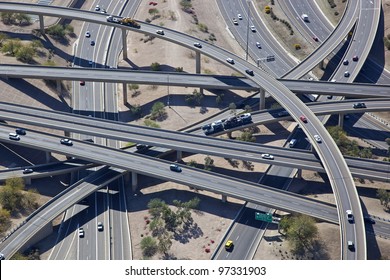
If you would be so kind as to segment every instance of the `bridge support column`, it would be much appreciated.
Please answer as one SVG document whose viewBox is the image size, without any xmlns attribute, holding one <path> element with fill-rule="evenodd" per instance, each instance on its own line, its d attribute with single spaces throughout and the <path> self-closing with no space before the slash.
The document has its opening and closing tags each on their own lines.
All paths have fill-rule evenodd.
<svg viewBox="0 0 390 280">
<path fill-rule="evenodd" d="M 177 150 L 176 152 L 177 154 L 177 162 L 180 162 L 182 159 L 182 151 Z"/>
<path fill-rule="evenodd" d="M 126 83 L 122 83 L 123 91 L 123 103 L 124 105 L 128 104 L 127 94 L 128 95 L 127 85 Z"/>
<path fill-rule="evenodd" d="M 46 163 L 49 163 L 51 158 L 51 153 L 47 151 L 45 153 L 46 159 Z"/>
<path fill-rule="evenodd" d="M 56 80 L 57 92 L 60 96 L 62 91 L 61 86 L 61 80 Z"/>
<path fill-rule="evenodd" d="M 45 33 L 44 26 L 44 19 L 43 15 L 39 15 L 40 32 L 43 34 Z"/>
<path fill-rule="evenodd" d="M 136 176 L 138 176 L 136 172 L 133 171 L 132 170 L 131 175 L 132 183 L 131 181 L 132 186 L 132 190 L 134 193 L 137 189 L 138 181 L 138 177 Z"/>
<path fill-rule="evenodd" d="M 227 196 L 226 195 L 222 195 L 221 199 L 223 203 L 224 201 L 224 203 L 227 202 Z"/>
<path fill-rule="evenodd" d="M 344 118 L 344 114 L 342 113 L 339 114 L 338 127 L 339 125 L 342 129 L 343 128 Z"/>
<path fill-rule="evenodd" d="M 70 181 L 69 185 L 71 185 L 75 182 L 77 177 L 77 173 L 76 172 L 78 171 L 72 171 L 70 174 Z"/>
<path fill-rule="evenodd" d="M 64 131 L 64 136 L 66 137 L 70 137 L 70 132 L 68 131 Z"/>
<path fill-rule="evenodd" d="M 324 70 L 325 69 L 325 65 L 324 60 L 321 60 L 319 64 L 320 69 Z"/>
<path fill-rule="evenodd" d="M 130 183 L 130 172 L 127 172 L 123 175 L 125 187 L 129 185 Z"/>
<path fill-rule="evenodd" d="M 227 135 L 230 140 L 232 137 L 232 132 L 230 131 L 226 133 L 228 134 Z"/>
<path fill-rule="evenodd" d="M 128 59 L 127 46 L 127 34 L 126 29 L 122 28 L 122 37 L 123 53 L 123 58 L 124 60 Z"/>
<path fill-rule="evenodd" d="M 31 181 L 32 181 L 31 177 L 25 177 L 24 180 L 25 185 L 31 185 Z"/>
<path fill-rule="evenodd" d="M 302 179 L 302 169 L 298 169 L 296 176 L 297 179 Z"/>
<path fill-rule="evenodd" d="M 201 72 L 201 56 L 200 52 L 196 51 L 195 54 L 196 52 L 196 74 L 200 74 Z M 203 88 L 200 88 L 200 92 L 203 96 Z"/>
<path fill-rule="evenodd" d="M 260 96 L 259 101 L 259 110 L 261 110 L 265 109 L 265 90 L 261 88 L 259 91 Z"/>
</svg>

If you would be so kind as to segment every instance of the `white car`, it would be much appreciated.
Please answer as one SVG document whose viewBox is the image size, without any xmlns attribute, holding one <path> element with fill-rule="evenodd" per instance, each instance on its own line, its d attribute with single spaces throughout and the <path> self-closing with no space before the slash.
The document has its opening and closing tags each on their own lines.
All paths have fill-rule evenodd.
<svg viewBox="0 0 390 280">
<path fill-rule="evenodd" d="M 347 219 L 349 222 L 353 222 L 354 218 L 353 215 L 352 210 L 346 210 Z"/>
<path fill-rule="evenodd" d="M 86 31 L 85 35 L 88 39 L 91 35 L 89 31 Z"/>
<path fill-rule="evenodd" d="M 241 20 L 243 19 L 241 14 L 238 14 L 237 17 L 240 21 Z"/>
<path fill-rule="evenodd" d="M 256 42 L 256 47 L 260 49 L 261 49 L 261 45 L 260 42 Z"/>
<path fill-rule="evenodd" d="M 199 42 L 195 42 L 193 45 L 198 48 L 202 48 L 202 46 Z"/>
<path fill-rule="evenodd" d="M 84 232 L 83 228 L 79 228 L 78 231 L 78 236 L 81 238 L 85 237 L 84 236 Z"/>
<path fill-rule="evenodd" d="M 95 10 L 95 11 L 99 11 L 100 10 L 100 6 L 98 5 L 96 5 Z"/>
<path fill-rule="evenodd" d="M 256 29 L 254 25 L 253 25 L 251 26 L 250 27 L 250 28 L 252 32 L 256 32 Z"/>
<path fill-rule="evenodd" d="M 102 222 L 98 222 L 97 227 L 98 231 L 103 231 L 103 226 Z"/>
<path fill-rule="evenodd" d="M 231 58 L 228 58 L 225 60 L 231 64 L 234 64 L 234 60 Z"/>
<path fill-rule="evenodd" d="M 321 141 L 322 141 L 320 136 L 318 135 L 314 135 L 314 140 L 315 138 L 316 142 L 321 143 Z"/>
<path fill-rule="evenodd" d="M 70 139 L 66 138 L 63 139 L 62 140 L 61 138 L 60 143 L 64 145 L 71 146 L 73 145 L 73 143 Z"/>
<path fill-rule="evenodd" d="M 156 33 L 160 35 L 164 35 L 164 31 L 162 30 L 157 30 Z"/>
<path fill-rule="evenodd" d="M 261 155 L 263 159 L 274 159 L 274 156 L 269 154 L 263 154 Z"/>
</svg>

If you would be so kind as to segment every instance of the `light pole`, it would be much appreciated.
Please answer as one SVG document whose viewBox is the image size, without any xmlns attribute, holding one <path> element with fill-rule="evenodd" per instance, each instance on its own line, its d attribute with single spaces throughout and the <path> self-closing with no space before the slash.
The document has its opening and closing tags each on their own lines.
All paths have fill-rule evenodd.
<svg viewBox="0 0 390 280">
<path fill-rule="evenodd" d="M 249 29 L 250 13 L 250 2 L 252 1 L 247 1 L 248 6 L 247 17 L 247 30 L 246 47 L 246 62 L 248 59 L 248 52 L 249 36 Z"/>
</svg>

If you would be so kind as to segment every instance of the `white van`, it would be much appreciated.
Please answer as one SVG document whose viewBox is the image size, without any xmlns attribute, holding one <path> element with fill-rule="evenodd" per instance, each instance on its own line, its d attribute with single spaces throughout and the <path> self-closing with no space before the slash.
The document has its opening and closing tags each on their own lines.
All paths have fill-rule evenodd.
<svg viewBox="0 0 390 280">
<path fill-rule="evenodd" d="M 289 143 L 289 147 L 291 148 L 295 146 L 297 142 L 297 139 L 291 139 Z"/>
<path fill-rule="evenodd" d="M 9 139 L 14 140 L 20 140 L 20 138 L 18 134 L 14 133 L 9 133 Z"/>
<path fill-rule="evenodd" d="M 303 21 L 308 22 L 309 20 L 309 18 L 307 14 L 302 14 L 301 17 Z"/>
</svg>

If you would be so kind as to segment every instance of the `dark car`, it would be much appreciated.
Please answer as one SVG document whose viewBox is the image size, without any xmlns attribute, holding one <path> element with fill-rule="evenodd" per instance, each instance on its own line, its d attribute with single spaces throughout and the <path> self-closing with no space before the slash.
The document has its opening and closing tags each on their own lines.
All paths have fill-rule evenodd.
<svg viewBox="0 0 390 280">
<path fill-rule="evenodd" d="M 173 171 L 178 172 L 182 172 L 182 171 L 181 167 L 176 164 L 171 164 L 170 166 L 170 170 Z"/>
<path fill-rule="evenodd" d="M 354 61 L 358 61 L 358 59 L 359 59 L 357 55 L 353 56 L 352 60 Z"/>
<path fill-rule="evenodd" d="M 60 143 L 64 145 L 71 146 L 73 145 L 73 143 L 70 139 L 66 138 L 63 139 L 62 140 L 61 138 Z"/>
<path fill-rule="evenodd" d="M 18 128 L 15 130 L 16 134 L 22 135 L 26 135 L 26 130 L 25 130 L 21 128 Z"/>
<path fill-rule="evenodd" d="M 80 85 L 83 86 L 85 85 L 85 81 L 80 81 Z"/>
<path fill-rule="evenodd" d="M 203 131 L 204 130 L 209 130 L 211 128 L 211 124 L 208 124 L 204 125 L 201 127 Z"/>
<path fill-rule="evenodd" d="M 91 46 L 95 46 L 95 41 L 91 41 L 90 44 Z"/>
<path fill-rule="evenodd" d="M 244 71 L 249 75 L 254 76 L 254 74 L 253 70 L 247 69 Z"/>
<path fill-rule="evenodd" d="M 366 108 L 366 107 L 365 103 L 361 102 L 353 104 L 353 108 Z"/>
</svg>

